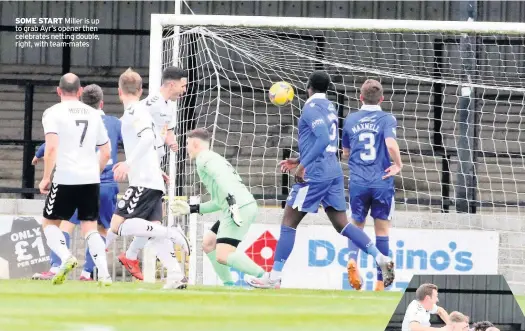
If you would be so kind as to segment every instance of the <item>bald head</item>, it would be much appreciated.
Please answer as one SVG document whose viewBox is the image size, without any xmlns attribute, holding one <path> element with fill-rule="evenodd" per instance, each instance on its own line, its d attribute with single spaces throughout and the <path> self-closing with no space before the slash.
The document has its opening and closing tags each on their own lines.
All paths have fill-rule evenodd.
<svg viewBox="0 0 525 331">
<path fill-rule="evenodd" d="M 490 327 L 485 330 L 487 331 L 499 331 L 501 330 L 495 327 Z"/>
<path fill-rule="evenodd" d="M 81 87 L 80 82 L 80 80 L 78 76 L 72 73 L 67 73 L 61 77 L 59 84 L 59 88 L 60 88 L 63 94 L 77 94 L 79 91 Z"/>
</svg>

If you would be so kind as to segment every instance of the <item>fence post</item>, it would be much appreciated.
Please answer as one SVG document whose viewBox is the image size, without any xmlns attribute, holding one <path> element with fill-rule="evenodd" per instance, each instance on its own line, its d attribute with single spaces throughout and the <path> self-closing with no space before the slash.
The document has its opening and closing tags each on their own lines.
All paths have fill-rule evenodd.
<svg viewBox="0 0 525 331">
<path fill-rule="evenodd" d="M 32 141 L 33 113 L 33 107 L 34 85 L 28 82 L 25 86 L 25 94 L 24 117 L 24 131 L 23 158 L 22 181 L 22 188 L 34 188 L 35 175 L 35 171 L 34 167 L 31 163 L 35 152 L 35 146 Z M 22 193 L 22 198 L 27 199 L 34 199 L 34 193 Z"/>
</svg>

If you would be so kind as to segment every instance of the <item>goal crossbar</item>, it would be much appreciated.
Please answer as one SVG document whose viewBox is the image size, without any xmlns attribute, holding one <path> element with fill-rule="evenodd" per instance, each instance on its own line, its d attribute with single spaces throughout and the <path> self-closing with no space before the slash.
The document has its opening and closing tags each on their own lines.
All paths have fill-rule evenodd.
<svg viewBox="0 0 525 331">
<path fill-rule="evenodd" d="M 211 26 L 260 27 L 309 29 L 313 28 L 318 29 L 374 31 L 403 32 L 412 31 L 425 32 L 449 32 L 478 33 L 517 34 L 525 34 L 525 23 L 482 22 L 468 21 L 396 20 L 356 19 L 301 17 L 279 17 L 255 16 L 198 15 L 187 15 L 153 14 L 151 21 L 152 28 L 151 33 L 156 33 L 161 26 L 174 25 L 192 26 L 190 25 Z"/>
</svg>

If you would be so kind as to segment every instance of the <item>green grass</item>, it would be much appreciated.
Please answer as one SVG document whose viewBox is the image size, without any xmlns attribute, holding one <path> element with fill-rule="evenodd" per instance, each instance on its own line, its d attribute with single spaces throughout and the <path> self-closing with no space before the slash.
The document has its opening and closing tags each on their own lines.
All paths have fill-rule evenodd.
<svg viewBox="0 0 525 331">
<path fill-rule="evenodd" d="M 184 291 L 163 291 L 160 284 L 126 283 L 116 283 L 108 288 L 99 288 L 93 283 L 69 281 L 59 286 L 53 286 L 50 282 L 21 280 L 0 281 L 0 330 L 5 331 L 35 330 L 44 331 L 162 331 L 166 330 L 189 331 L 213 331 L 217 330 L 238 331 L 279 331 L 283 330 L 320 331 L 340 330 L 351 331 L 383 331 L 403 294 L 399 292 L 386 293 L 312 290 L 286 290 L 272 291 L 237 289 L 229 289 L 221 287 L 192 287 Z M 525 297 L 519 297 L 519 304 L 525 305 Z"/>
</svg>

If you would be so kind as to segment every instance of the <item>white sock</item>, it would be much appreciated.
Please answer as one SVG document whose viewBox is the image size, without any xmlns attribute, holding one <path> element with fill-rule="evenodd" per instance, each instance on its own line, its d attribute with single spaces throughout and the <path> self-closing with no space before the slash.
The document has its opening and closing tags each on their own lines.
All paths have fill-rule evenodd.
<svg viewBox="0 0 525 331">
<path fill-rule="evenodd" d="M 51 267 L 50 270 L 51 273 L 56 274 L 59 270 L 59 268 L 57 267 Z"/>
<path fill-rule="evenodd" d="M 60 258 L 63 264 L 72 255 L 66 245 L 66 240 L 62 231 L 55 225 L 49 225 L 45 227 L 43 231 L 46 237 L 48 247 Z"/>
<path fill-rule="evenodd" d="M 105 244 L 100 234 L 96 231 L 92 231 L 86 235 L 86 239 L 88 247 L 89 247 L 90 253 L 97 268 L 97 272 L 100 277 L 105 277 L 109 276 L 108 266 L 107 261 L 105 248 Z"/>
<path fill-rule="evenodd" d="M 376 257 L 376 262 L 380 265 L 387 263 L 391 261 L 391 258 L 380 253 Z"/>
<path fill-rule="evenodd" d="M 108 229 L 106 236 L 106 248 L 109 248 L 110 246 L 118 236 L 110 229 Z"/>
<path fill-rule="evenodd" d="M 138 258 L 139 251 L 144 248 L 149 239 L 148 237 L 134 237 L 126 252 L 126 258 L 132 260 L 137 260 Z"/>
<path fill-rule="evenodd" d="M 174 231 L 169 229 L 166 227 L 156 223 L 150 222 L 144 219 L 136 218 L 132 218 L 126 220 L 120 225 L 118 233 L 119 236 L 129 236 L 161 238 L 171 238 Z"/>
<path fill-rule="evenodd" d="M 271 270 L 269 277 L 271 281 L 272 280 L 273 281 L 281 279 L 281 276 L 282 272 L 280 271 Z"/>
<path fill-rule="evenodd" d="M 84 270 L 82 270 L 81 275 L 82 276 L 89 279 L 91 278 L 91 273 L 88 272 Z"/>
<path fill-rule="evenodd" d="M 157 256 L 163 265 L 167 270 L 168 275 L 167 276 L 167 281 L 176 281 L 181 280 L 184 276 L 176 256 L 173 242 L 169 239 L 163 238 L 157 238 L 152 240 L 152 244 L 156 251 L 157 252 Z"/>
</svg>

